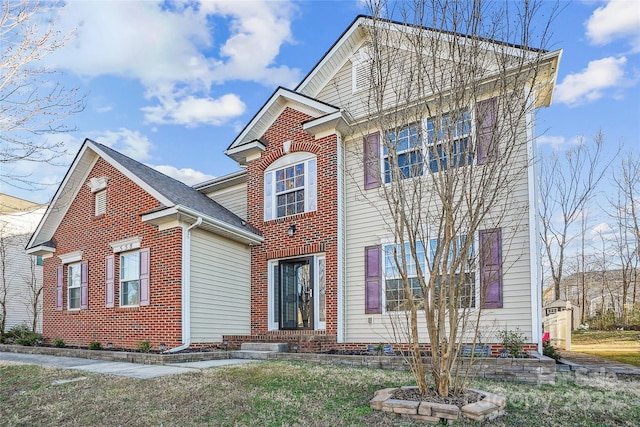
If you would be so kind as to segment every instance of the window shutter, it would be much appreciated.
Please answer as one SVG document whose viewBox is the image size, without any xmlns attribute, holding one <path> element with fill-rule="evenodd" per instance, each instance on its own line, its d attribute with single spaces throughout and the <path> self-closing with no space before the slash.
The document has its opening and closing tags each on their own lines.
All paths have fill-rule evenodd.
<svg viewBox="0 0 640 427">
<path fill-rule="evenodd" d="M 114 284 L 115 267 L 114 263 L 115 255 L 110 255 L 105 257 L 105 273 L 106 295 L 106 308 L 113 308 L 115 299 Z"/>
<path fill-rule="evenodd" d="M 273 172 L 267 172 L 264 176 L 264 220 L 267 221 L 273 219 L 273 187 L 272 189 Z"/>
<path fill-rule="evenodd" d="M 368 314 L 382 313 L 381 286 L 382 281 L 381 266 L 381 246 L 370 246 L 365 248 L 365 313 Z"/>
<path fill-rule="evenodd" d="M 150 265 L 150 253 L 148 248 L 140 249 L 140 295 L 139 306 L 145 306 L 149 305 L 150 300 L 149 287 Z"/>
<path fill-rule="evenodd" d="M 482 164 L 496 160 L 498 153 L 498 141 L 494 137 L 497 115 L 497 102 L 496 98 L 491 98 L 477 103 L 476 110 L 477 151 L 477 163 Z"/>
<path fill-rule="evenodd" d="M 480 263 L 481 297 L 482 308 L 503 308 L 503 297 L 501 239 L 501 228 L 482 230 L 479 233 L 480 255 Z"/>
<path fill-rule="evenodd" d="M 88 309 L 88 260 L 81 263 L 81 305 L 80 309 Z"/>
<path fill-rule="evenodd" d="M 375 132 L 364 137 L 364 190 L 379 187 L 381 183 L 380 174 L 380 132 Z"/>
<path fill-rule="evenodd" d="M 63 267 L 61 266 L 56 268 L 56 310 L 63 310 Z"/>
</svg>

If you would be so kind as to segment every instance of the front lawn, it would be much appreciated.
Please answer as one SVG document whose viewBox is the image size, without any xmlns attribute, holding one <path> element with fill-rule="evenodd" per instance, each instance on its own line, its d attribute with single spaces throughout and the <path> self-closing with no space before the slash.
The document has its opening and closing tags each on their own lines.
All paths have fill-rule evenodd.
<svg viewBox="0 0 640 427">
<path fill-rule="evenodd" d="M 640 331 L 619 331 L 574 331 L 572 334 L 572 351 L 590 354 L 628 364 L 640 366 Z"/>
<path fill-rule="evenodd" d="M 368 401 L 379 388 L 414 384 L 411 375 L 407 372 L 270 361 L 200 371 L 150 380 L 139 380 L 74 371 L 23 365 L 0 364 L 0 418 L 3 426 L 30 426 L 41 425 L 74 426 L 94 425 L 105 426 L 319 426 L 403 426 L 422 425 L 369 409 Z M 557 386 L 536 386 L 479 380 L 474 386 L 507 396 L 506 415 L 490 424 L 498 426 L 563 426 L 636 425 L 640 415 L 640 384 L 602 377 L 579 376 L 571 380 L 560 380 Z"/>
</svg>

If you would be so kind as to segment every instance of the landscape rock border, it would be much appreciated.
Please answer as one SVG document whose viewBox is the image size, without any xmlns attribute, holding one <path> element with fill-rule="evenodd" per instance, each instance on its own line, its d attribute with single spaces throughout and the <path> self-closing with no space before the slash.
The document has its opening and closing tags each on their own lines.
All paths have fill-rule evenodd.
<svg viewBox="0 0 640 427">
<path fill-rule="evenodd" d="M 393 398 L 395 392 L 400 389 L 417 389 L 417 386 L 407 386 L 399 388 L 387 388 L 378 390 L 370 401 L 370 407 L 374 410 L 392 413 L 406 418 L 433 423 L 438 423 L 443 420 L 450 423 L 461 418 L 465 418 L 475 421 L 491 420 L 503 415 L 506 404 L 506 397 L 477 389 L 468 389 L 482 396 L 482 400 L 459 407 L 455 405 L 438 403 L 426 401 L 416 401 L 402 400 Z"/>
</svg>

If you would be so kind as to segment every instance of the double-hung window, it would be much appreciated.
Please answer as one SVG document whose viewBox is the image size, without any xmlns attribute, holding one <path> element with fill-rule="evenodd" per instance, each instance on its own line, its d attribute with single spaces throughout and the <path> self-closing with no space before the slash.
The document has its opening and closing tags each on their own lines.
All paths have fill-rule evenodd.
<svg viewBox="0 0 640 427">
<path fill-rule="evenodd" d="M 470 146 L 471 124 L 471 115 L 469 111 L 465 111 L 452 115 L 448 114 L 440 117 L 435 117 L 427 119 L 427 139 L 426 146 L 429 170 L 434 173 L 457 167 L 464 166 L 471 164 L 473 160 L 473 154 Z"/>
<path fill-rule="evenodd" d="M 68 309 L 81 309 L 81 263 L 75 263 L 68 265 L 68 277 L 67 281 L 68 287 Z"/>
<path fill-rule="evenodd" d="M 264 177 L 265 213 L 265 221 L 316 210 L 316 202 L 317 186 L 316 182 L 317 170 L 317 162 L 315 156 L 309 153 L 297 152 L 279 159 L 266 170 Z"/>
<path fill-rule="evenodd" d="M 139 305 L 140 299 L 140 254 L 137 250 L 136 252 L 131 252 L 120 254 L 120 306 L 134 306 Z"/>
<path fill-rule="evenodd" d="M 426 262 L 424 248 L 421 242 L 416 242 L 416 256 L 412 256 L 409 242 L 404 244 L 404 262 L 402 255 L 402 247 L 400 244 L 384 245 L 385 298 L 387 311 L 406 311 L 410 309 L 409 303 L 398 267 L 398 262 L 402 269 L 406 271 L 409 287 L 413 295 L 413 300 L 417 309 L 424 309 L 424 297 L 418 276 L 418 265 L 423 274 L 426 274 L 425 268 Z"/>
<path fill-rule="evenodd" d="M 423 161 L 421 129 L 420 123 L 415 123 L 392 131 L 387 131 L 385 136 L 386 140 L 383 146 L 385 184 L 393 180 L 402 179 L 423 175 Z"/>
<path fill-rule="evenodd" d="M 430 255 L 432 271 L 437 273 L 436 281 L 436 298 L 439 294 L 440 287 L 444 282 L 447 288 L 446 293 L 449 296 L 449 289 L 452 285 L 456 295 L 460 302 L 460 308 L 475 308 L 475 256 L 474 252 L 473 241 L 468 242 L 467 253 L 465 257 L 463 252 L 467 243 L 467 235 L 454 237 L 450 243 L 446 254 L 443 247 L 438 257 L 438 239 L 430 239 Z"/>
</svg>

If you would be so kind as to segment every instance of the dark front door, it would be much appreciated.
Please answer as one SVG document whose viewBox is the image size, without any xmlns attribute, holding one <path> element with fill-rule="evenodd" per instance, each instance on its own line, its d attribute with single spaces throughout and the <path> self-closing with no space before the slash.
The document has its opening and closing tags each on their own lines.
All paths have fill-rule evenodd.
<svg viewBox="0 0 640 427">
<path fill-rule="evenodd" d="M 314 325 L 313 300 L 313 276 L 311 258 L 281 261 L 279 265 L 280 272 L 279 277 L 280 285 L 280 329 L 313 329 Z"/>
</svg>

